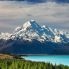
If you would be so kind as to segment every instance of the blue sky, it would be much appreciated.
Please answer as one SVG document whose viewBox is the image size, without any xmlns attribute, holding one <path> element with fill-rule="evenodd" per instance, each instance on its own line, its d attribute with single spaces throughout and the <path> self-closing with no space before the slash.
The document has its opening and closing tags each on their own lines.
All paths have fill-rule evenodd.
<svg viewBox="0 0 69 69">
<path fill-rule="evenodd" d="M 40 25 L 44 25 L 44 24 L 49 26 L 53 28 L 61 29 L 62 30 L 69 31 L 69 0 L 25 0 L 23 1 L 0 1 L 0 32 L 13 32 L 14 29 L 18 26 L 20 26 L 25 22 L 32 19 L 36 20 L 38 24 L 39 23 Z"/>
</svg>

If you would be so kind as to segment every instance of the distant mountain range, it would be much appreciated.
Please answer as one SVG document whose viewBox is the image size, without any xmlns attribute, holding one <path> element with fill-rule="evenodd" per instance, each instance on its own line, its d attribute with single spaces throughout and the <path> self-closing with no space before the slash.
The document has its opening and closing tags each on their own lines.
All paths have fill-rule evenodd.
<svg viewBox="0 0 69 69">
<path fill-rule="evenodd" d="M 12 32 L 14 33 L 9 34 L 11 33 L 2 33 L 1 31 L 0 36 L 0 53 L 4 53 L 19 54 L 68 54 L 69 56 L 69 33 L 65 32 L 55 29 L 53 29 L 49 27 L 44 25 L 43 26 L 37 25 L 39 24 L 35 21 L 33 20 L 29 20 L 31 21 L 28 21 L 21 26 L 22 27 L 18 27 Z"/>
</svg>

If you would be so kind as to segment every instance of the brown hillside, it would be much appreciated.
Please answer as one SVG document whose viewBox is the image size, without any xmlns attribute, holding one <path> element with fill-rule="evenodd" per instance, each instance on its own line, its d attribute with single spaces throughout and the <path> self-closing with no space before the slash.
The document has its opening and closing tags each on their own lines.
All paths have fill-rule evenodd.
<svg viewBox="0 0 69 69">
<path fill-rule="evenodd" d="M 5 54 L 0 54 L 0 59 L 12 59 L 16 57 L 11 55 Z"/>
</svg>

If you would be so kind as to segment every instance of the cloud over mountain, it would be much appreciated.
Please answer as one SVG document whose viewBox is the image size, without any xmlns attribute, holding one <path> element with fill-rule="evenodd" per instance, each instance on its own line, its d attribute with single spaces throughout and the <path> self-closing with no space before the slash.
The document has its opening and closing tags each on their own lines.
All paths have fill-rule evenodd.
<svg viewBox="0 0 69 69">
<path fill-rule="evenodd" d="M 56 28 L 60 28 L 60 29 L 69 31 L 69 4 L 68 3 L 62 4 L 64 3 L 59 4 L 55 2 L 40 3 L 36 4 L 31 4 L 24 1 L 23 2 L 21 1 L 22 2 L 12 1 L 13 2 L 9 1 L 3 1 L 5 2 L 1 1 L 0 2 L 0 29 L 1 33 L 3 30 L 4 32 L 8 30 L 9 32 L 13 30 L 17 25 L 21 25 L 23 23 L 28 20 L 33 19 L 37 21 L 42 25 L 44 24 L 47 25 L 52 26 Z"/>
</svg>

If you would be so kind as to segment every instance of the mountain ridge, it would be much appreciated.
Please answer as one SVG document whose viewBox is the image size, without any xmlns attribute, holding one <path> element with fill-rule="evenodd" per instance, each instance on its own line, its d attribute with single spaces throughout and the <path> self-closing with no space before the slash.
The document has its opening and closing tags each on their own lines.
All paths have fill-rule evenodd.
<svg viewBox="0 0 69 69">
<path fill-rule="evenodd" d="M 0 35 L 0 39 L 2 39 L 2 38 L 7 40 L 10 39 L 16 39 L 16 36 L 18 38 L 22 38 L 28 40 L 36 39 L 40 41 L 49 40 L 55 42 L 69 42 L 69 35 L 68 37 L 69 34 L 67 34 L 62 31 L 55 29 L 53 29 L 49 27 L 44 25 L 42 26 L 38 25 L 38 24 L 35 20 L 31 20 L 26 22 L 20 27 L 15 28 L 14 32 L 12 34 L 8 33 L 1 33 Z"/>
<path fill-rule="evenodd" d="M 1 33 L 0 36 L 0 53 L 4 53 L 19 54 L 56 54 L 56 55 L 58 54 L 69 55 L 69 34 L 67 33 L 63 33 L 65 32 L 55 29 L 53 29 L 49 27 L 44 25 L 42 26 L 39 25 L 36 21 L 32 20 L 30 21 L 28 21 L 25 23 L 20 27 L 14 28 L 16 29 L 12 32 L 14 33 L 9 34 L 11 33 Z"/>
</svg>

